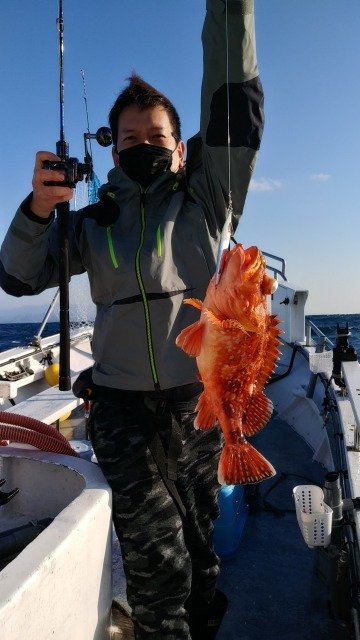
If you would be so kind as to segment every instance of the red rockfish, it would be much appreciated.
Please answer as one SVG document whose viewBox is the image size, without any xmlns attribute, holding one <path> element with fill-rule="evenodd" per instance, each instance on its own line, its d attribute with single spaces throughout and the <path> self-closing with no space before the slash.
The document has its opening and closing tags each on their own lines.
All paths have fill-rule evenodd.
<svg viewBox="0 0 360 640">
<path fill-rule="evenodd" d="M 241 244 L 236 244 L 232 249 L 223 253 L 219 277 L 216 285 L 215 275 L 210 282 L 204 302 L 191 298 L 183 301 L 202 311 L 200 319 L 182 331 L 175 341 L 187 354 L 196 358 L 201 381 L 204 387 L 196 408 L 195 428 L 208 429 L 220 423 L 224 438 L 224 445 L 219 462 L 218 479 L 221 484 L 245 484 L 258 482 L 275 474 L 274 467 L 245 439 L 261 430 L 270 418 L 273 408 L 271 401 L 264 395 L 264 386 L 274 369 L 278 354 L 279 337 L 278 318 L 268 313 L 266 296 L 276 290 L 277 282 L 265 272 L 265 259 L 257 247 L 244 248 Z"/>
</svg>

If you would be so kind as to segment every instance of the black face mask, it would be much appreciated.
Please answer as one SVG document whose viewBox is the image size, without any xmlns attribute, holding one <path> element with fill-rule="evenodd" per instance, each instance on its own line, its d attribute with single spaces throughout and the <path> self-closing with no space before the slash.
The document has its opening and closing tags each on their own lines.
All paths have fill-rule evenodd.
<svg viewBox="0 0 360 640">
<path fill-rule="evenodd" d="M 170 169 L 172 162 L 172 156 L 173 152 L 169 149 L 149 144 L 142 143 L 118 152 L 119 164 L 123 171 L 133 180 L 139 183 L 142 187 L 146 188 L 158 177 Z"/>
</svg>

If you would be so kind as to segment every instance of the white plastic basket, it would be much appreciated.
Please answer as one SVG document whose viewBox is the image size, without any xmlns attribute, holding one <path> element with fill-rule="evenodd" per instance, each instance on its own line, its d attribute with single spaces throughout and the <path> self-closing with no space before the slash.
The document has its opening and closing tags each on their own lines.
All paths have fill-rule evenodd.
<svg viewBox="0 0 360 640">
<path fill-rule="evenodd" d="M 311 548 L 317 546 L 327 547 L 330 543 L 331 535 L 333 510 L 328 505 L 324 503 L 324 495 L 322 489 L 315 485 L 300 485 L 293 488 L 293 493 L 296 509 L 297 520 L 306 544 Z"/>
<path fill-rule="evenodd" d="M 324 351 L 319 353 L 315 353 L 309 354 L 309 363 L 310 371 L 315 374 L 319 373 L 323 373 L 328 375 L 329 378 L 332 374 L 333 366 L 333 351 L 331 350 L 329 351 Z"/>
</svg>

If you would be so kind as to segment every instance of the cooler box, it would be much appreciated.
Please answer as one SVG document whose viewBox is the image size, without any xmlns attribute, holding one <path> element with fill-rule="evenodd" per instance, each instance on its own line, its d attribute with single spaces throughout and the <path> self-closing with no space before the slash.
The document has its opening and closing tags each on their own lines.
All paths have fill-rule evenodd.
<svg viewBox="0 0 360 640">
<path fill-rule="evenodd" d="M 240 543 L 248 512 L 248 506 L 245 501 L 245 494 L 244 487 L 240 485 L 222 486 L 219 495 L 219 500 L 220 516 L 214 523 L 214 544 L 215 552 L 223 559 L 232 559 L 235 555 Z"/>
</svg>

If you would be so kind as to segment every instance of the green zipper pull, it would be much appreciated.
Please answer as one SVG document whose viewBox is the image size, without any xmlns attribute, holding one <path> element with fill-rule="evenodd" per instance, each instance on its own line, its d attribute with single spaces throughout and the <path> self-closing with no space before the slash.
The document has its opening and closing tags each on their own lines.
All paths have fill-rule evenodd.
<svg viewBox="0 0 360 640">
<path fill-rule="evenodd" d="M 160 257 L 162 256 L 162 245 L 161 230 L 161 226 L 159 223 L 159 225 L 156 232 L 156 240 L 157 252 L 157 256 Z"/>
</svg>

